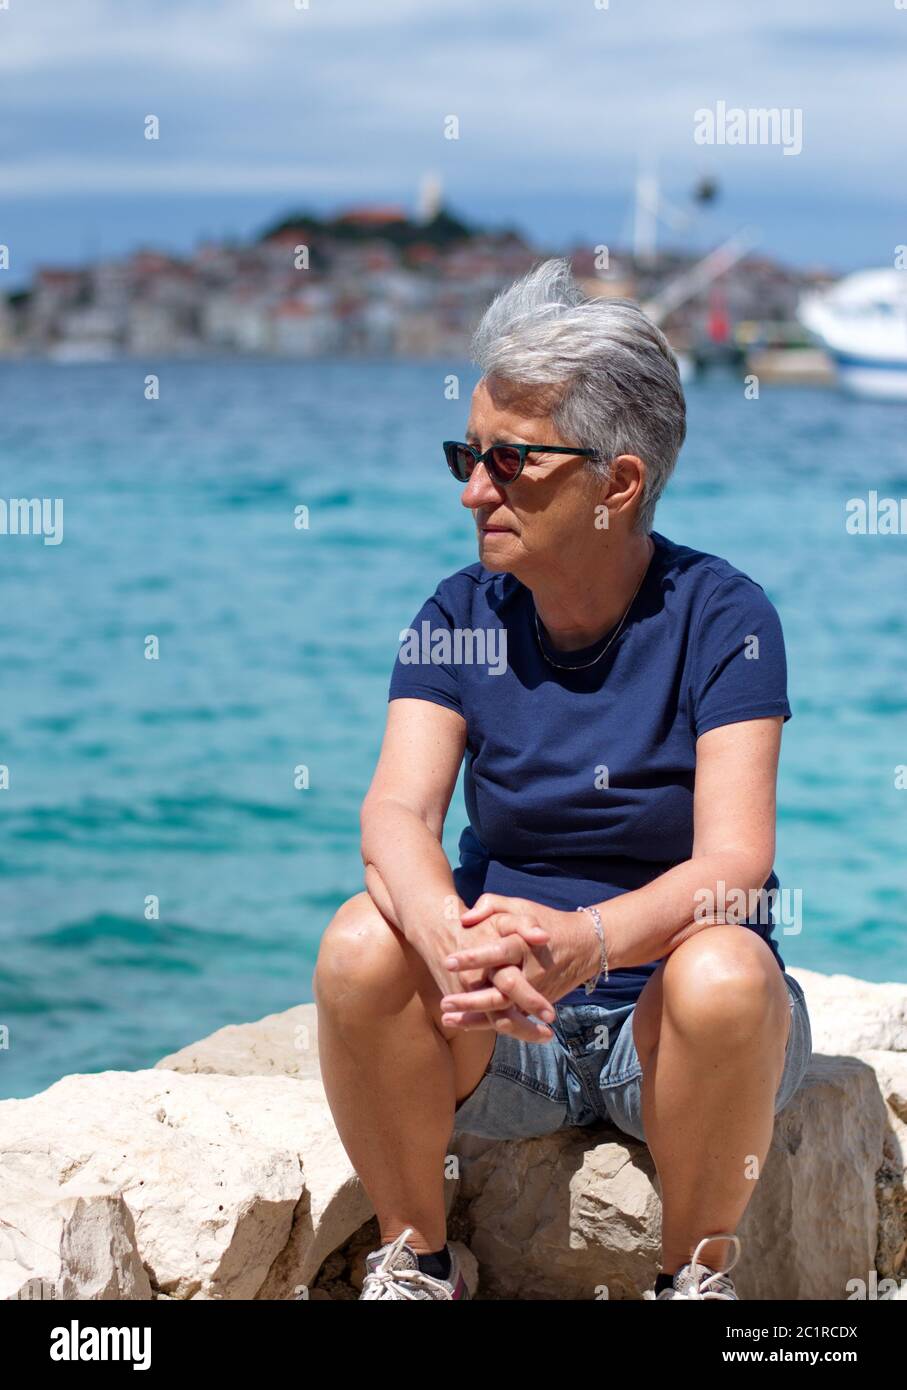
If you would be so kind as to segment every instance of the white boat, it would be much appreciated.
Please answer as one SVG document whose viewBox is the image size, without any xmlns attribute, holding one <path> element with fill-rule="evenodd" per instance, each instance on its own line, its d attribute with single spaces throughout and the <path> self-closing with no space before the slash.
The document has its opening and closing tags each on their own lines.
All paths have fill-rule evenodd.
<svg viewBox="0 0 907 1390">
<path fill-rule="evenodd" d="M 907 400 L 907 272 L 891 268 L 862 271 L 850 275 L 826 289 L 801 295 L 797 311 L 801 324 L 822 342 L 834 363 L 840 386 L 855 394 L 876 399 Z"/>
</svg>

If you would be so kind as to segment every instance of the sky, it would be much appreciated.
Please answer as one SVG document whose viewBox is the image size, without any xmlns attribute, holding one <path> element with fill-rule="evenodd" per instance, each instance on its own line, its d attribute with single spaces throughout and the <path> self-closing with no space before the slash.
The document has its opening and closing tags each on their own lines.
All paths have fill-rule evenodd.
<svg viewBox="0 0 907 1390">
<path fill-rule="evenodd" d="M 492 226 L 516 225 L 545 250 L 588 244 L 626 245 L 631 235 L 634 181 L 640 168 L 653 169 L 676 225 L 659 227 L 662 244 L 704 250 L 746 223 L 753 228 L 761 251 L 796 264 L 842 270 L 893 264 L 896 246 L 907 242 L 907 119 L 907 0 L 584 0 L 218 0 L 0 0 L 0 243 L 10 247 L 10 270 L 0 273 L 0 290 L 22 287 L 37 264 L 72 264 L 149 245 L 186 253 L 204 236 L 249 237 L 294 208 L 328 212 L 371 200 L 415 209 L 420 181 L 429 172 L 441 178 L 445 202 L 465 219 Z M 788 155 L 780 144 L 702 144 L 696 142 L 697 113 L 722 103 L 728 108 L 773 108 L 799 114 L 802 150 Z M 717 178 L 722 193 L 713 207 L 690 218 L 690 189 L 703 174 Z M 143 137 L 148 115 L 159 118 L 160 139 Z M 445 122 L 456 116 L 458 139 L 445 139 Z"/>
</svg>

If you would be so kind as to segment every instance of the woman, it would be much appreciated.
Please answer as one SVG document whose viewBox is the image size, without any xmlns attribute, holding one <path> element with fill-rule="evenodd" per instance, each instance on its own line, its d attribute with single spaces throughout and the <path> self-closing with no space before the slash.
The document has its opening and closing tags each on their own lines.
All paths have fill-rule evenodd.
<svg viewBox="0 0 907 1390">
<path fill-rule="evenodd" d="M 368 1257 L 362 1298 L 467 1298 L 456 1254 L 445 1245 L 444 1159 L 453 1129 L 506 1140 L 607 1120 L 647 1143 L 656 1164 L 663 1202 L 662 1269 L 650 1298 L 737 1298 L 728 1272 L 740 1250 L 735 1232 L 770 1144 L 774 1114 L 790 1100 L 808 1064 L 812 1042 L 803 991 L 785 969 L 772 935 L 775 786 L 782 723 L 789 717 L 783 637 L 776 612 L 759 585 L 720 558 L 676 544 L 651 529 L 654 511 L 685 436 L 685 405 L 675 358 L 661 332 L 630 302 L 583 297 L 565 260 L 544 263 L 493 301 L 477 330 L 473 352 L 482 370 L 463 441 L 445 443 L 446 460 L 476 521 L 480 561 L 445 579 L 419 612 L 397 655 L 381 757 L 361 812 L 365 891 L 345 902 L 323 936 L 315 977 L 322 1073 L 340 1137 L 375 1206 L 383 1245 Z M 468 824 L 453 870 L 440 846 L 443 823 L 464 753 Z"/>
</svg>

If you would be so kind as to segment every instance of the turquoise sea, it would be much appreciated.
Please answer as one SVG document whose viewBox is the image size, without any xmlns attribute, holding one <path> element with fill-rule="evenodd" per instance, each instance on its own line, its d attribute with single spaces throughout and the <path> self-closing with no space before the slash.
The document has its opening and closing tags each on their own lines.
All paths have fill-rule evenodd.
<svg viewBox="0 0 907 1390">
<path fill-rule="evenodd" d="M 35 536 L 0 535 L 2 709 L 0 755 L 11 782 L 0 794 L 0 1019 L 9 1035 L 0 1055 L 0 1095 L 27 1096 L 67 1073 L 142 1067 L 215 1029 L 309 1000 L 318 939 L 337 904 L 361 887 L 357 815 L 379 747 L 396 637 L 440 578 L 476 558 L 471 522 L 442 458 L 439 440 L 462 433 L 475 372 L 464 364 L 234 361 L 70 365 L 0 364 L 0 496 L 63 498 L 63 542 L 53 547 Z M 848 498 L 907 495 L 907 416 L 902 408 L 856 402 L 819 389 L 763 387 L 760 400 L 746 400 L 740 382 L 716 379 L 689 387 L 689 437 L 655 525 L 673 539 L 721 554 L 762 582 L 784 622 L 794 718 L 784 727 L 777 868 L 783 886 L 802 890 L 802 931 L 777 936 L 785 963 L 879 980 L 907 978 L 907 791 L 895 787 L 896 767 L 907 762 L 907 535 L 848 535 L 844 525 Z M 445 841 L 452 854 L 464 817 L 458 792 Z M 461 400 L 445 399 L 446 376 L 460 371 Z M 160 400 L 144 399 L 144 377 L 160 376 Z M 159 659 L 145 659 L 147 636 L 159 639 Z M 296 507 L 308 507 L 308 529 L 294 525 Z M 308 788 L 293 785 L 299 766 L 308 768 Z M 159 918 L 145 917 L 149 898 L 159 899 Z"/>
</svg>

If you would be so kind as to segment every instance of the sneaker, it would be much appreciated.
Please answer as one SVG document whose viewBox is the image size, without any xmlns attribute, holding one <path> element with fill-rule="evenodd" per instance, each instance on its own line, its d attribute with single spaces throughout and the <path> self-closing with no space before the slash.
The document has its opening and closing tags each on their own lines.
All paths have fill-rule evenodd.
<svg viewBox="0 0 907 1390">
<path fill-rule="evenodd" d="M 469 1294 L 456 1251 L 450 1246 L 451 1264 L 450 1273 L 446 1280 L 433 1277 L 419 1269 L 417 1253 L 405 1240 L 412 1232 L 412 1228 L 406 1228 L 394 1241 L 386 1243 L 366 1257 L 366 1272 L 359 1300 L 469 1299 Z"/>
<path fill-rule="evenodd" d="M 735 1235 L 726 1234 L 705 1238 L 700 1241 L 695 1250 L 691 1261 L 683 1265 L 673 1276 L 673 1286 L 662 1290 L 658 1295 L 650 1294 L 651 1298 L 659 1300 L 678 1299 L 739 1301 L 733 1282 L 728 1276 L 728 1272 L 737 1263 L 740 1252 L 740 1241 Z M 715 1239 L 730 1240 L 734 1246 L 733 1258 L 725 1271 L 714 1271 L 708 1266 L 699 1263 L 699 1255 L 702 1247 Z"/>
</svg>

